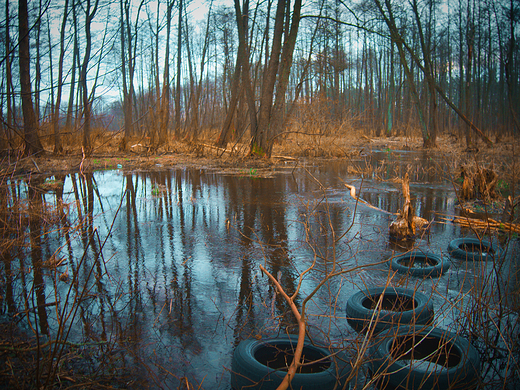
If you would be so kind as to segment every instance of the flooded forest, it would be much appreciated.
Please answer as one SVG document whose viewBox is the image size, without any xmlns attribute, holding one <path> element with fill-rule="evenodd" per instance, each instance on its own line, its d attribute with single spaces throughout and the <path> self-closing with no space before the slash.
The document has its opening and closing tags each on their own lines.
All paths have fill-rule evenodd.
<svg viewBox="0 0 520 390">
<path fill-rule="evenodd" d="M 381 389 L 520 389 L 520 160 L 520 99 L 519 0 L 424 0 L 275 0 L 4 0 L 0 12 L 0 389 Z"/>
</svg>

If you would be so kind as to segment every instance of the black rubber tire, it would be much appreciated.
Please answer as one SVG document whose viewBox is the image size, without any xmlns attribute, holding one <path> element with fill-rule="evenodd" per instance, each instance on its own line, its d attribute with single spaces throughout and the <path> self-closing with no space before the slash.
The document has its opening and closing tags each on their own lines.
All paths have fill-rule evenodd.
<svg viewBox="0 0 520 390">
<path fill-rule="evenodd" d="M 478 261 L 485 261 L 494 259 L 498 259 L 501 255 L 501 250 L 499 246 L 487 240 L 481 240 L 473 238 L 459 238 L 451 241 L 448 246 L 448 252 L 450 256 L 461 260 Z M 476 249 L 478 250 L 471 250 Z"/>
<path fill-rule="evenodd" d="M 286 375 L 286 370 L 276 366 L 290 364 L 293 357 L 286 353 L 280 353 L 280 351 L 293 351 L 296 347 L 298 336 L 287 336 L 257 340 L 249 339 L 240 342 L 236 348 L 233 355 L 231 373 L 231 386 L 233 390 L 249 389 L 275 390 L 280 384 Z M 306 340 L 304 346 L 303 354 L 310 361 L 324 359 L 319 363 L 311 364 L 316 372 L 296 373 L 291 382 L 290 389 L 318 389 L 323 390 L 334 389 L 338 382 L 336 365 L 332 359 L 328 358 L 330 352 L 325 349 L 314 346 Z M 346 378 L 348 372 L 346 367 L 340 374 L 341 378 Z M 267 358 L 272 361 L 271 368 L 267 364 Z M 280 362 L 274 362 L 278 355 Z"/>
<path fill-rule="evenodd" d="M 438 328 L 414 326 L 402 326 L 391 329 L 380 335 L 382 340 L 370 348 L 372 378 L 379 384 L 380 388 L 403 389 L 411 390 L 416 389 L 470 389 L 477 386 L 480 373 L 480 360 L 478 352 L 467 340 L 454 333 Z M 400 355 L 405 358 L 403 361 L 396 358 Z M 412 353 L 417 360 L 411 362 Z"/>
<path fill-rule="evenodd" d="M 405 324 L 410 325 L 414 324 L 425 325 L 432 323 L 434 317 L 433 304 L 432 300 L 421 292 L 409 289 L 397 287 L 373 287 L 358 292 L 351 296 L 347 302 L 346 312 L 347 314 L 347 321 L 357 332 L 364 333 L 372 321 L 374 321 L 374 332 L 377 333 L 390 328 L 398 324 Z M 381 311 L 377 314 L 374 307 L 382 294 L 383 296 Z M 397 303 L 399 307 L 394 307 Z"/>
<path fill-rule="evenodd" d="M 442 258 L 442 257 L 435 254 L 416 249 L 393 258 L 391 264 L 391 268 L 402 274 L 408 274 L 417 277 L 425 278 L 428 277 L 439 277 L 445 273 L 449 269 L 450 265 L 449 261 Z M 425 264 L 427 265 L 418 267 L 413 265 Z"/>
<path fill-rule="evenodd" d="M 346 315 L 348 323 L 358 332 L 363 333 L 367 330 L 371 322 L 374 321 L 374 332 L 377 333 L 390 328 L 398 324 L 413 324 L 426 325 L 433 322 L 434 314 L 433 304 L 432 300 L 423 293 L 409 289 L 394 287 L 378 287 L 359 291 L 350 297 L 347 302 L 346 309 Z M 374 308 L 378 301 L 381 295 L 383 295 L 382 309 L 378 314 Z M 396 310 L 395 305 L 396 303 L 401 305 L 400 310 Z"/>
</svg>

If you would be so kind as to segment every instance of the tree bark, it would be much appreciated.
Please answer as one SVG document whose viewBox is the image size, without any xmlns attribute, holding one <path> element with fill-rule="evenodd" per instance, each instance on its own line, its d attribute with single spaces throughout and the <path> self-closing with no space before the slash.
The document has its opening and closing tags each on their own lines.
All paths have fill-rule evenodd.
<svg viewBox="0 0 520 390">
<path fill-rule="evenodd" d="M 91 1 L 87 0 L 85 12 L 86 12 L 85 29 L 86 37 L 85 35 L 86 43 L 85 52 L 80 75 L 82 90 L 83 116 L 84 116 L 83 139 L 82 145 L 84 149 L 84 153 L 88 156 L 92 153 L 92 147 L 90 138 L 91 114 L 91 102 L 88 95 L 87 82 L 87 71 L 91 50 L 91 23 L 96 13 L 99 0 L 96 1 L 92 11 L 90 9 Z"/>
<path fill-rule="evenodd" d="M 267 156 L 269 149 L 269 141 L 272 131 L 270 120 L 271 118 L 271 112 L 273 104 L 274 88 L 277 76 L 279 70 L 280 56 L 282 45 L 283 25 L 285 13 L 285 0 L 278 0 L 274 27 L 273 40 L 269 62 L 264 73 L 263 84 L 260 99 L 260 105 L 257 128 L 252 128 L 252 138 L 250 148 L 250 153 L 262 156 Z"/>
<path fill-rule="evenodd" d="M 183 4 L 183 0 L 179 0 L 178 15 L 178 21 L 177 52 L 177 72 L 176 79 L 175 102 L 175 134 L 178 138 L 181 134 L 181 76 L 182 54 L 182 26 Z"/>
<path fill-rule="evenodd" d="M 388 16 L 385 12 L 379 0 L 373 0 L 384 19 L 389 29 L 391 38 L 397 47 L 401 63 L 409 86 L 413 101 L 415 107 L 418 115 L 424 144 L 427 144 L 430 137 L 426 123 L 425 123 L 423 111 L 413 76 L 408 65 L 404 48 L 404 42 L 397 28 L 392 10 L 391 4 L 389 0 L 385 0 L 385 5 L 388 12 Z"/>
<path fill-rule="evenodd" d="M 11 65 L 11 53 L 10 34 L 9 30 L 10 26 L 9 5 L 9 1 L 6 1 L 6 6 L 5 10 L 6 14 L 5 39 L 6 61 L 5 69 L 6 89 L 6 102 L 7 120 L 6 125 L 3 126 L 5 131 L 6 139 L 9 145 L 13 147 L 11 140 L 13 120 L 14 116 L 13 109 L 14 105 L 15 107 L 13 88 Z"/>
<path fill-rule="evenodd" d="M 266 153 L 267 157 L 271 157 L 274 140 L 283 130 L 284 124 L 284 114 L 286 95 L 293 58 L 294 49 L 296 44 L 296 40 L 298 32 L 300 20 L 301 7 L 302 3 L 301 0 L 296 0 L 294 4 L 291 24 L 288 36 L 284 44 L 282 53 L 275 101 L 273 109 L 270 132 L 266 148 Z"/>
<path fill-rule="evenodd" d="M 29 42 L 28 11 L 27 0 L 19 0 L 19 57 L 20 77 L 21 95 L 24 126 L 24 155 L 28 156 L 44 152 L 44 150 L 37 132 L 38 123 L 36 118 L 32 101 L 31 90 Z"/>
<path fill-rule="evenodd" d="M 60 109 L 62 93 L 63 81 L 63 65 L 65 50 L 65 30 L 68 13 L 68 0 L 65 0 L 62 23 L 60 33 L 60 50 L 58 68 L 57 91 L 56 102 L 55 102 L 53 118 L 54 142 L 54 154 L 60 155 L 63 151 L 63 147 L 61 143 L 60 131 L 59 127 L 60 113 Z"/>
</svg>

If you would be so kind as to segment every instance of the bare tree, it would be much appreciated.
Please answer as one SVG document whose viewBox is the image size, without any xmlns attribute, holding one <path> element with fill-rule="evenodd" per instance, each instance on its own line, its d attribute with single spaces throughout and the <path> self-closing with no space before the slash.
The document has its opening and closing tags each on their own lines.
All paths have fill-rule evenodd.
<svg viewBox="0 0 520 390">
<path fill-rule="evenodd" d="M 9 29 L 10 27 L 10 22 L 9 1 L 6 1 L 5 14 L 6 14 L 5 33 L 5 72 L 6 94 L 6 100 L 7 120 L 4 127 L 6 138 L 11 147 L 14 147 L 11 144 L 11 131 L 13 124 L 14 113 L 13 113 L 15 104 L 14 99 L 14 92 L 12 79 L 11 64 L 11 54 L 10 33 Z"/>
<path fill-rule="evenodd" d="M 38 124 L 34 110 L 31 93 L 31 86 L 29 42 L 28 11 L 27 0 L 19 0 L 19 56 L 20 78 L 21 95 L 24 127 L 24 155 L 31 155 L 43 153 L 44 150 L 37 132 L 38 128 Z"/>
<path fill-rule="evenodd" d="M 182 27 L 184 4 L 183 0 L 178 0 L 178 20 L 177 43 L 177 71 L 176 78 L 175 101 L 175 121 L 174 125 L 175 129 L 175 135 L 180 137 L 181 127 L 181 76 L 182 54 L 182 33 L 183 29 Z"/>
<path fill-rule="evenodd" d="M 135 51 L 137 45 L 136 41 L 137 37 L 139 16 L 145 0 L 140 2 L 135 16 L 136 20 L 134 28 L 132 30 L 131 15 L 131 4 L 129 0 L 120 0 L 120 6 L 121 24 L 120 29 L 122 74 L 123 92 L 124 130 L 124 136 L 120 146 L 122 150 L 126 150 L 127 146 L 127 142 L 132 132 L 134 95 L 135 95 L 133 78 L 134 79 L 136 60 L 136 55 Z"/>
<path fill-rule="evenodd" d="M 63 16 L 60 33 L 60 52 L 59 57 L 58 68 L 57 91 L 56 102 L 54 106 L 53 120 L 54 140 L 54 154 L 61 154 L 63 151 L 63 145 L 62 147 L 59 131 L 60 107 L 61 103 L 63 84 L 63 64 L 65 52 L 65 29 L 69 10 L 68 9 L 68 0 L 65 1 L 63 12 Z"/>
<path fill-rule="evenodd" d="M 84 120 L 83 133 L 83 140 L 82 147 L 83 145 L 85 155 L 90 155 L 92 151 L 92 147 L 90 138 L 91 126 L 91 101 L 89 97 L 87 85 L 87 72 L 90 59 L 92 42 L 91 29 L 92 21 L 97 11 L 99 0 L 95 0 L 95 3 L 91 10 L 91 0 L 87 0 L 85 7 L 85 36 L 86 44 L 84 56 L 81 68 L 80 78 L 80 82 L 82 90 L 83 116 Z"/>
</svg>

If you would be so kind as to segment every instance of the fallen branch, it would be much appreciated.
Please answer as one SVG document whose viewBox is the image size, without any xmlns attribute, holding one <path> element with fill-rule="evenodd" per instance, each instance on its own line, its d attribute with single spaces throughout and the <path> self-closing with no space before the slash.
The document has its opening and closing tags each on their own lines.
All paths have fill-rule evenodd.
<svg viewBox="0 0 520 390">
<path fill-rule="evenodd" d="M 356 196 L 356 189 L 355 187 L 345 183 L 343 184 L 349 189 L 351 197 L 357 201 L 371 208 L 387 214 L 394 215 L 398 215 L 385 210 L 384 210 L 372 205 L 368 202 Z"/>
<path fill-rule="evenodd" d="M 520 233 L 520 224 L 517 224 L 505 222 L 500 222 L 490 218 L 483 220 L 474 218 L 466 217 L 455 217 L 447 218 L 449 217 L 442 217 L 440 218 L 446 221 L 455 223 L 463 227 L 481 229 L 492 229 L 496 230 L 507 231 L 515 233 Z"/>
</svg>

